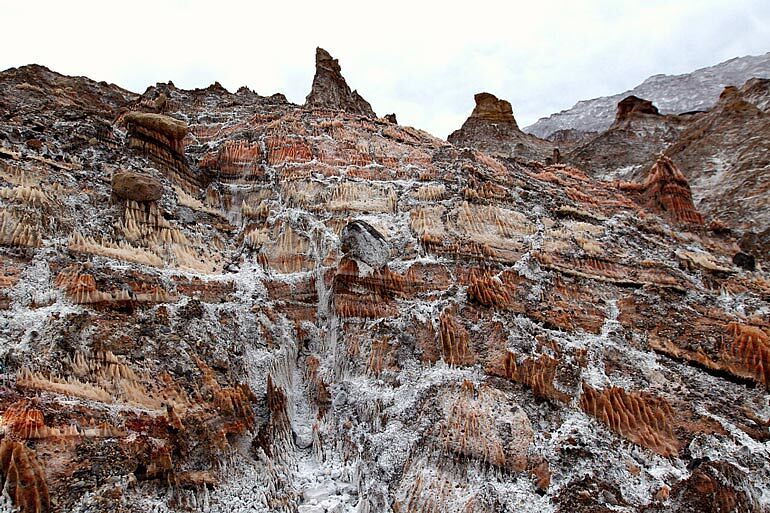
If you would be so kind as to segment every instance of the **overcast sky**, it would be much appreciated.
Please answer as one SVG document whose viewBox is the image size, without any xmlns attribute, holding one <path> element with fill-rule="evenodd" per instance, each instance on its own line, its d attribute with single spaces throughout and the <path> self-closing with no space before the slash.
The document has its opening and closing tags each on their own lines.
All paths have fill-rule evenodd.
<svg viewBox="0 0 770 513">
<path fill-rule="evenodd" d="M 420 127 L 442 138 L 461 125 L 472 109 L 474 93 L 486 90 L 510 101 L 520 126 L 527 126 L 543 116 L 572 106 L 578 100 L 622 92 L 656 73 L 680 74 L 734 57 L 770 52 L 770 0 L 685 0 L 507 1 L 421 2 L 417 0 L 233 2 L 224 0 L 114 1 L 1 1 L 0 70 L 36 62 L 59 72 L 111 82 L 140 93 L 149 85 L 170 80 L 184 88 L 204 87 L 217 81 L 233 92 L 243 84 L 263 95 L 282 92 L 293 102 L 303 103 L 312 82 L 315 46 L 322 46 L 338 59 L 349 85 L 360 92 L 380 116 L 395 111 L 400 123 Z"/>
</svg>

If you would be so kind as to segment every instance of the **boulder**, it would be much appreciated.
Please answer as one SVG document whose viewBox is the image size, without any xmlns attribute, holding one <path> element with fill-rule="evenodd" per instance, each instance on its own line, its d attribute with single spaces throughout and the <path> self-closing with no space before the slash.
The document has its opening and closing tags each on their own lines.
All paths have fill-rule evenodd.
<svg viewBox="0 0 770 513">
<path fill-rule="evenodd" d="M 171 117 L 159 114 L 139 112 L 131 112 L 125 115 L 124 120 L 129 126 L 133 125 L 141 127 L 150 132 L 156 132 L 175 142 L 181 142 L 187 134 L 188 129 L 186 123 Z"/>
<path fill-rule="evenodd" d="M 112 191 L 119 198 L 141 202 L 157 201 L 162 197 L 163 191 L 163 186 L 160 181 L 148 175 L 129 171 L 119 171 L 112 175 Z"/>
<path fill-rule="evenodd" d="M 341 239 L 342 251 L 348 256 L 365 263 L 373 268 L 377 269 L 381 268 L 387 263 L 390 258 L 390 245 L 384 237 L 374 228 L 364 221 L 356 220 L 345 226 L 341 235 Z"/>
</svg>

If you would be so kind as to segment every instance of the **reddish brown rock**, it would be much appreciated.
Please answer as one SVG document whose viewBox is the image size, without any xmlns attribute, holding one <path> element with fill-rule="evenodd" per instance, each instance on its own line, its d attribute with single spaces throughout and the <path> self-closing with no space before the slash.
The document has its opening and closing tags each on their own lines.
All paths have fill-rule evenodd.
<svg viewBox="0 0 770 513">
<path fill-rule="evenodd" d="M 518 128 L 518 126 L 514 118 L 510 102 L 498 98 L 492 94 L 485 92 L 474 95 L 475 106 L 469 119 L 473 118 L 490 122 L 503 124 Z"/>
<path fill-rule="evenodd" d="M 210 152 L 203 156 L 199 164 L 200 168 L 217 177 L 222 183 L 250 183 L 264 177 L 264 170 L 260 165 L 264 159 L 261 148 L 259 143 L 250 144 L 244 141 L 230 141 L 220 146 L 216 152 Z"/>
<path fill-rule="evenodd" d="M 156 201 L 160 199 L 163 193 L 163 186 L 158 180 L 148 175 L 127 171 L 121 171 L 113 174 L 112 179 L 112 189 L 114 194 L 120 198 L 140 202 L 145 202 Z"/>
<path fill-rule="evenodd" d="M 44 471 L 34 452 L 22 442 L 12 441 L 6 437 L 0 444 L 0 486 L 7 490 L 9 496 L 21 513 L 47 513 L 51 507 Z"/>
<path fill-rule="evenodd" d="M 536 397 L 550 400 L 556 402 L 569 403 L 571 396 L 555 388 L 554 381 L 559 361 L 546 355 L 542 355 L 538 358 L 525 358 L 517 365 L 517 355 L 506 350 L 503 360 L 502 370 L 505 377 L 514 381 L 527 385 L 532 391 Z"/>
<path fill-rule="evenodd" d="M 767 502 L 760 489 L 770 478 L 767 454 L 754 449 L 767 441 L 768 306 L 770 282 L 760 263 L 733 265 L 739 233 L 726 226 L 668 222 L 664 216 L 686 212 L 679 177 L 664 166 L 657 179 L 625 189 L 591 178 L 592 169 L 559 164 L 560 153 L 545 152 L 549 165 L 458 148 L 423 132 L 334 108 L 298 108 L 279 96 L 263 97 L 243 89 L 233 95 L 218 85 L 190 91 L 159 83 L 144 94 L 123 97 L 111 86 L 24 69 L 0 75 L 0 169 L 0 315 L 5 344 L 0 344 L 2 433 L 5 439 L 26 443 L 43 467 L 52 504 L 61 511 L 122 509 L 196 511 L 208 504 L 235 510 L 244 503 L 269 512 L 302 510 L 308 467 L 341 492 L 358 483 L 358 494 L 334 495 L 345 510 L 498 512 L 510 507 L 512 482 L 523 508 L 569 511 L 640 511 L 649 506 L 683 506 L 691 497 L 674 489 L 681 470 L 702 467 L 704 454 L 733 462 L 746 473 L 723 477 L 747 499 L 714 491 L 713 502 L 759 513 Z M 169 194 L 151 202 L 110 202 L 112 169 L 145 169 L 149 158 L 164 175 Z M 158 123 L 132 124 L 129 137 L 151 140 L 141 152 L 116 144 L 114 120 L 125 110 L 163 112 L 190 125 L 179 147 L 166 144 L 180 135 Z M 471 122 L 489 142 L 516 123 L 505 102 L 482 97 Z M 156 158 L 182 149 L 192 174 L 212 181 L 203 189 Z M 630 132 L 662 117 L 634 112 L 623 124 Z M 32 136 L 56 157 L 47 159 L 24 146 Z M 749 117 L 751 109 L 727 97 L 724 101 Z"/>
<path fill-rule="evenodd" d="M 444 312 L 440 318 L 439 340 L 443 358 L 447 364 L 455 366 L 473 365 L 476 361 L 476 356 L 473 354 L 470 343 L 470 335 L 466 329 L 451 312 Z"/>
<path fill-rule="evenodd" d="M 674 412 L 666 401 L 646 394 L 628 393 L 624 389 L 615 387 L 603 390 L 596 390 L 584 382 L 580 403 L 581 408 L 587 413 L 595 417 L 613 430 L 637 444 L 645 446 L 663 456 L 670 457 L 675 456 L 681 448 L 681 444 L 674 433 Z"/>
</svg>

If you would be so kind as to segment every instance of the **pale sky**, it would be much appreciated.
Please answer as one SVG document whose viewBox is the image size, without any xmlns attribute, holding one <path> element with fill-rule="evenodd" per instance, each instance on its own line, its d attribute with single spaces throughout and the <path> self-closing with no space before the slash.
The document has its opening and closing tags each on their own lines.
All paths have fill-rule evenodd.
<svg viewBox="0 0 770 513">
<path fill-rule="evenodd" d="M 770 50 L 770 0 L 683 0 L 509 1 L 421 2 L 417 0 L 355 1 L 302 1 L 239 2 L 222 0 L 126 1 L 0 0 L 0 70 L 31 63 L 42 64 L 61 73 L 108 81 L 138 93 L 156 82 L 173 81 L 179 88 L 205 87 L 217 80 L 231 92 L 244 85 L 264 96 L 282 91 L 294 103 L 303 103 L 313 80 L 315 46 L 323 47 L 339 60 L 348 83 L 370 102 L 379 116 L 395 111 L 400 123 L 419 127 L 443 138 L 460 126 L 473 108 L 473 94 L 485 90 L 510 101 L 520 126 L 530 125 L 540 117 L 571 107 L 576 101 L 626 91 L 654 73 L 684 73 L 738 56 L 762 54 Z"/>
</svg>

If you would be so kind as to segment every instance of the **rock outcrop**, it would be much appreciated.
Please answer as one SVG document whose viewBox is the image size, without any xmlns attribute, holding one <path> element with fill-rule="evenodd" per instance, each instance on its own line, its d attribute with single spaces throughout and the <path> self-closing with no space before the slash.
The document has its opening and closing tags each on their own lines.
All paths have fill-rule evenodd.
<svg viewBox="0 0 770 513">
<path fill-rule="evenodd" d="M 697 225 L 703 225 L 703 217 L 697 211 L 694 206 L 690 187 L 688 181 L 670 158 L 661 155 L 655 162 L 644 182 L 640 184 L 630 183 L 620 183 L 621 189 L 629 192 L 638 194 L 640 204 L 664 217 L 680 223 L 689 223 Z"/>
<path fill-rule="evenodd" d="M 180 120 L 162 114 L 141 112 L 128 112 L 123 117 L 128 133 L 128 145 L 141 151 L 159 165 L 165 174 L 179 183 L 185 190 L 192 191 L 205 184 L 206 180 L 196 174 L 190 169 L 184 153 L 184 141 L 188 131 L 186 123 Z"/>
<path fill-rule="evenodd" d="M 471 147 L 499 157 L 505 157 L 525 161 L 536 160 L 543 161 L 552 156 L 554 145 L 522 132 L 519 128 L 514 118 L 511 105 L 508 101 L 499 99 L 490 93 L 482 92 L 474 96 L 475 106 L 470 116 L 460 128 L 448 136 L 448 141 L 457 147 Z"/>
<path fill-rule="evenodd" d="M 390 258 L 390 246 L 383 236 L 377 230 L 367 223 L 359 220 L 350 223 L 344 227 L 340 237 L 341 249 L 345 254 L 351 257 L 363 262 L 376 269 L 382 268 Z"/>
<path fill-rule="evenodd" d="M 372 118 L 377 117 L 370 104 L 355 90 L 351 90 L 341 73 L 341 68 L 337 60 L 332 57 L 327 51 L 320 47 L 316 49 L 315 64 L 316 69 L 311 91 L 307 97 L 305 107 L 315 109 L 328 109 L 341 110 L 353 114 L 358 114 Z"/>
<path fill-rule="evenodd" d="M 11 440 L 6 436 L 0 443 L 0 486 L 9 497 L 21 513 L 49 513 L 51 506 L 44 471 L 33 450 L 29 449 L 23 442 Z"/>
<path fill-rule="evenodd" d="M 753 80 L 738 88 L 726 88 L 716 106 L 709 112 L 695 119 L 679 137 L 664 152 L 676 162 L 690 183 L 696 204 L 704 214 L 742 232 L 760 233 L 770 227 L 770 196 L 768 187 L 770 177 L 770 80 Z M 765 259 L 770 247 L 766 247 L 758 254 Z"/>
<path fill-rule="evenodd" d="M 518 126 L 514 118 L 510 102 L 498 98 L 490 93 L 483 92 L 474 95 L 475 107 L 469 119 L 505 125 L 518 129 Z"/>
<path fill-rule="evenodd" d="M 643 181 L 650 172 L 657 155 L 663 153 L 674 161 L 691 187 L 693 202 L 710 223 L 731 228 L 745 239 L 744 249 L 766 263 L 769 247 L 763 234 L 770 224 L 770 197 L 767 193 L 767 178 L 770 171 L 770 147 L 767 143 L 770 132 L 770 80 L 752 79 L 739 88 L 732 86 L 725 88 L 718 102 L 711 111 L 679 115 L 659 115 L 654 113 L 655 107 L 638 100 L 629 101 L 625 106 L 619 105 L 616 122 L 605 132 L 577 146 L 566 154 L 565 161 L 588 171 L 597 178 Z"/>
</svg>

